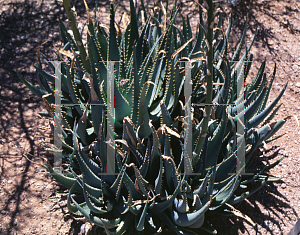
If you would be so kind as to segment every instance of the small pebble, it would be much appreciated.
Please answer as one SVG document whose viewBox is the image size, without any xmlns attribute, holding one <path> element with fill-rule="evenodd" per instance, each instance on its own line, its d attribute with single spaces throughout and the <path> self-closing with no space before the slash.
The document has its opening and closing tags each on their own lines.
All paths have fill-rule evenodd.
<svg viewBox="0 0 300 235">
<path fill-rule="evenodd" d="M 81 235 L 82 234 L 87 234 L 89 230 L 91 230 L 92 227 L 90 223 L 86 222 L 88 223 L 83 224 L 80 228 Z"/>
<path fill-rule="evenodd" d="M 281 186 L 281 188 L 285 189 L 286 188 L 286 184 L 284 183 L 282 183 Z"/>
<path fill-rule="evenodd" d="M 297 82 L 296 85 L 296 87 L 300 88 L 300 82 Z"/>
</svg>

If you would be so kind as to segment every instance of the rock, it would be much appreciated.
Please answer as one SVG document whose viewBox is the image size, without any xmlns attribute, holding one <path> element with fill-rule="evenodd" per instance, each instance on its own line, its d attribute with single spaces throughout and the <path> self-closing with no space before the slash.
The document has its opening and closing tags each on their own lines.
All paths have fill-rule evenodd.
<svg viewBox="0 0 300 235">
<path fill-rule="evenodd" d="M 82 226 L 80 228 L 80 233 L 78 234 L 84 235 L 88 234 L 88 232 L 92 229 L 92 225 L 88 222 L 84 223 L 86 224 L 82 224 Z"/>
<path fill-rule="evenodd" d="M 282 183 L 281 186 L 281 188 L 285 189 L 286 188 L 286 184 L 284 183 Z"/>
<path fill-rule="evenodd" d="M 296 87 L 300 88 L 300 82 L 297 82 L 296 85 Z"/>
</svg>

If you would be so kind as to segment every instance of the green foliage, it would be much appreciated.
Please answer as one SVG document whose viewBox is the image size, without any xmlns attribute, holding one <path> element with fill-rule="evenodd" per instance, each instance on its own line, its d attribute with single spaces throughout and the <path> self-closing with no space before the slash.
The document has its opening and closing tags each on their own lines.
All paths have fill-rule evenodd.
<svg viewBox="0 0 300 235">
<path fill-rule="evenodd" d="M 269 180 L 263 173 L 276 166 L 282 159 L 261 169 L 249 169 L 253 152 L 265 141 L 269 141 L 285 121 L 271 121 L 278 109 L 272 112 L 282 96 L 286 86 L 275 100 L 266 108 L 268 98 L 275 75 L 276 67 L 269 85 L 264 74 L 265 61 L 256 76 L 246 88 L 244 97 L 238 96 L 236 87 L 239 80 L 243 78 L 240 68 L 245 63 L 245 80 L 249 73 L 252 56 L 247 55 L 253 43 L 247 48 L 246 53 L 240 56 L 246 33 L 246 26 L 239 45 L 231 61 L 227 56 L 231 21 L 226 35 L 221 35 L 219 29 L 213 30 L 213 23 L 209 29 L 205 29 L 201 6 L 199 10 L 200 20 L 195 37 L 193 37 L 188 16 L 184 19 L 182 32 L 175 23 L 178 11 L 175 1 L 168 21 L 165 7 L 160 6 L 157 14 L 149 14 L 143 1 L 138 12 L 131 0 L 130 5 L 130 21 L 123 33 L 115 21 L 115 8 L 110 6 L 110 20 L 108 29 L 98 22 L 93 23 L 88 11 L 88 26 L 87 44 L 83 46 L 83 41 L 74 21 L 70 22 L 74 37 L 70 35 L 65 25 L 60 20 L 60 27 L 64 45 L 57 55 L 58 61 L 63 61 L 63 56 L 68 55 L 66 62 L 62 64 L 61 76 L 62 88 L 62 102 L 77 104 L 74 109 L 62 106 L 63 136 L 63 153 L 64 175 L 60 169 L 47 167 L 57 181 L 69 189 L 67 204 L 71 213 L 83 216 L 89 221 L 105 229 L 107 234 L 135 233 L 146 230 L 155 234 L 164 222 L 178 234 L 186 234 L 199 228 L 215 233 L 206 220 L 205 214 L 213 211 L 223 214 L 238 214 L 232 205 L 236 204 L 253 194 Z M 191 61 L 192 85 L 192 103 L 226 104 L 226 106 L 216 105 L 202 110 L 202 116 L 193 111 L 192 130 L 193 142 L 192 175 L 185 174 L 184 165 L 184 136 L 185 132 L 182 89 L 184 85 L 184 67 L 187 60 Z M 106 141 L 107 126 L 105 106 L 96 106 L 92 104 L 107 104 L 107 85 L 108 61 L 118 61 L 114 68 L 116 169 L 117 175 L 106 175 L 108 143 Z M 43 70 L 40 63 L 36 68 L 39 74 L 41 88 L 36 87 L 19 76 L 27 87 L 46 102 L 49 116 L 53 117 L 54 92 L 55 76 Z M 237 154 L 241 146 L 241 138 L 245 138 L 245 165 L 236 172 Z M 245 136 L 238 136 L 236 129 L 238 122 L 243 118 L 246 131 Z M 73 18 L 69 2 L 65 0 L 64 3 L 69 19 Z M 145 23 L 140 18 L 141 8 L 144 12 Z M 218 28 L 222 26 L 222 18 L 219 14 Z M 254 175 L 242 175 L 243 170 Z M 54 153 L 56 149 L 48 149 Z M 49 62 L 53 69 L 55 65 Z M 209 14 L 213 13 L 211 7 Z"/>
</svg>

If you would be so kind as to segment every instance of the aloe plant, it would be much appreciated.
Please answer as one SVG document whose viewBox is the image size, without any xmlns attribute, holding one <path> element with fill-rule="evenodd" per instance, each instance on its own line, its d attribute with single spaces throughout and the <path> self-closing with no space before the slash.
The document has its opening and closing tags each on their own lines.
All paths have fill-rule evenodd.
<svg viewBox="0 0 300 235">
<path fill-rule="evenodd" d="M 68 0 L 63 0 L 74 36 L 69 34 L 65 25 L 60 20 L 60 25 L 64 46 L 57 54 L 58 60 L 63 62 L 63 56 L 68 55 L 67 62 L 62 65 L 61 77 L 62 89 L 62 102 L 79 104 L 74 108 L 62 107 L 63 128 L 60 126 L 62 133 L 64 172 L 48 165 L 47 169 L 52 173 L 55 180 L 69 189 L 67 204 L 70 212 L 84 217 L 91 222 L 103 228 L 107 234 L 127 234 L 145 231 L 156 233 L 166 224 L 178 234 L 188 234 L 200 228 L 213 233 L 217 232 L 209 225 L 206 215 L 213 212 L 238 215 L 233 205 L 252 195 L 268 181 L 276 180 L 276 177 L 269 177 L 263 174 L 279 163 L 282 158 L 273 164 L 260 169 L 248 169 L 253 158 L 252 153 L 265 142 L 271 141 L 272 137 L 286 121 L 282 120 L 276 122 L 272 120 L 279 107 L 273 110 L 282 96 L 286 86 L 270 105 L 266 106 L 271 87 L 275 77 L 276 66 L 269 85 L 264 72 L 265 61 L 256 76 L 246 88 L 244 97 L 239 96 L 236 87 L 243 77 L 240 71 L 242 63 L 246 64 L 243 75 L 248 78 L 252 58 L 249 54 L 254 38 L 244 54 L 240 56 L 247 30 L 246 26 L 239 45 L 231 61 L 227 56 L 231 22 L 226 33 L 219 39 L 223 15 L 219 15 L 218 27 L 214 30 L 213 6 L 212 1 L 208 1 L 208 28 L 205 28 L 200 6 L 200 20 L 194 42 L 188 17 L 182 17 L 183 26 L 181 31 L 174 23 L 178 12 L 175 1 L 168 21 L 165 7 L 161 6 L 158 15 L 147 14 L 147 6 L 141 1 L 145 22 L 138 17 L 134 4 L 130 0 L 130 23 L 122 33 L 114 20 L 115 8 L 111 4 L 109 30 L 91 19 L 87 5 L 88 19 L 88 27 L 87 44 L 85 45 L 74 21 Z M 184 61 L 191 61 L 192 94 L 191 99 L 194 104 L 204 103 L 208 104 L 199 116 L 194 106 L 192 125 L 192 174 L 186 174 L 184 163 L 184 135 L 186 131 L 183 93 L 181 91 L 185 85 Z M 108 163 L 107 156 L 111 145 L 106 140 L 106 134 L 110 124 L 106 117 L 108 111 L 105 107 L 108 103 L 107 83 L 108 61 L 116 61 L 114 71 L 115 118 L 116 136 L 114 142 L 116 146 L 115 159 L 116 175 L 107 173 Z M 40 62 L 36 68 L 39 74 L 41 87 L 37 88 L 21 77 L 22 81 L 47 104 L 48 112 L 43 114 L 54 118 L 54 110 L 50 107 L 54 102 L 54 91 L 50 84 L 54 85 L 56 77 L 43 70 Z M 236 171 L 238 152 L 242 147 L 245 152 L 245 165 Z M 242 118 L 246 134 L 239 136 L 236 126 Z M 245 146 L 240 145 L 242 137 L 245 141 Z M 49 66 L 54 69 L 54 63 L 48 62 Z M 242 175 L 244 171 L 254 175 Z M 57 150 L 47 147 L 52 153 Z M 249 187 L 254 181 L 255 187 Z"/>
<path fill-rule="evenodd" d="M 78 104 L 72 115 L 69 107 L 62 107 L 63 112 L 69 113 L 64 116 L 64 124 L 66 128 L 72 128 L 75 118 L 80 118 L 84 110 L 84 103 L 90 102 L 94 104 L 102 104 L 107 105 L 107 85 L 108 61 L 115 61 L 115 118 L 115 129 L 122 129 L 122 121 L 125 116 L 129 116 L 136 126 L 143 122 L 147 123 L 149 118 L 154 122 L 159 120 L 160 114 L 159 104 L 162 99 L 172 113 L 177 101 L 184 81 L 179 74 L 179 68 L 175 68 L 171 56 L 182 45 L 174 43 L 173 26 L 176 13 L 176 8 L 171 12 L 172 16 L 170 22 L 161 24 L 162 9 L 158 18 L 149 17 L 139 32 L 136 11 L 132 1 L 130 1 L 130 22 L 123 33 L 115 28 L 114 9 L 112 4 L 110 10 L 110 23 L 108 32 L 97 22 L 93 23 L 89 16 L 87 44 L 83 45 L 83 39 L 77 28 L 72 11 L 68 11 L 72 7 L 67 0 L 63 3 L 67 11 L 74 37 L 69 34 L 65 25 L 60 21 L 61 32 L 65 45 L 57 54 L 57 61 L 63 61 L 63 56 L 68 55 L 68 63 L 62 63 L 61 79 L 62 85 L 62 103 Z M 51 94 L 45 98 L 49 104 L 54 104 L 54 92 L 49 83 L 54 86 L 55 81 L 54 76 L 41 69 L 41 63 L 36 68 L 39 73 L 42 87 L 38 89 L 34 88 L 31 84 L 25 81 L 32 91 L 41 98 L 46 94 Z M 94 108 L 97 116 L 101 111 L 102 107 Z M 150 135 L 150 127 L 145 127 L 146 134 Z M 49 66 L 54 70 L 54 63 L 48 62 Z M 147 92 L 145 100 L 139 98 Z M 138 107 L 147 107 L 148 111 L 144 108 Z M 93 94 L 89 91 L 93 89 Z M 93 117 L 94 122 L 97 119 Z"/>
</svg>

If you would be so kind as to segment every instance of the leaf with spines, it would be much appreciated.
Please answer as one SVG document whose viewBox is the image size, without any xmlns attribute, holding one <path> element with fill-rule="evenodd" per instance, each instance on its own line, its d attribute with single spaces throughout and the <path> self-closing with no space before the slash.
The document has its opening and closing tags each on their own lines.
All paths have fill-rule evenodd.
<svg viewBox="0 0 300 235">
<path fill-rule="evenodd" d="M 188 227 L 198 222 L 201 217 L 204 217 L 204 213 L 209 209 L 211 202 L 211 198 L 203 207 L 195 212 L 189 213 L 185 213 L 185 214 L 178 212 L 174 210 L 171 211 L 171 216 L 175 224 L 179 225 L 177 226 Z M 200 224 L 199 228 L 201 226 Z"/>
</svg>

